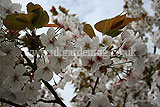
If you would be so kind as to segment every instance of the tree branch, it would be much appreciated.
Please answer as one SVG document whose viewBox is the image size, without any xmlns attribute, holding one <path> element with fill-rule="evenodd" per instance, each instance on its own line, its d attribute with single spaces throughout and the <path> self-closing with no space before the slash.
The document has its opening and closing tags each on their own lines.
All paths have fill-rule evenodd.
<svg viewBox="0 0 160 107">
<path fill-rule="evenodd" d="M 49 103 L 57 103 L 56 100 L 47 100 L 49 101 L 42 99 L 40 99 L 36 102 L 40 102 Z"/>
<path fill-rule="evenodd" d="M 154 50 L 153 54 L 157 53 L 156 52 L 156 46 L 154 46 Z"/>
<path fill-rule="evenodd" d="M 36 63 L 36 58 L 37 56 L 35 54 L 34 59 L 34 64 L 32 63 L 30 59 L 26 56 L 24 51 L 22 51 L 23 58 L 25 58 L 27 62 L 27 64 L 25 64 L 31 67 L 32 67 L 32 68 L 35 72 L 37 69 L 37 67 L 35 63 Z"/>
<path fill-rule="evenodd" d="M 55 99 L 55 103 L 59 104 L 63 107 L 67 107 L 61 100 L 58 96 L 57 94 L 51 85 L 46 81 L 42 79 L 41 78 L 42 81 L 52 94 L 54 95 Z"/>
<path fill-rule="evenodd" d="M 25 106 L 14 103 L 12 101 L 6 100 L 2 98 L 0 98 L 0 102 L 2 102 L 16 107 L 25 107 Z"/>
<path fill-rule="evenodd" d="M 95 90 L 98 84 L 99 80 L 99 78 L 97 77 L 94 87 L 92 90 L 92 95 L 96 94 L 95 93 Z M 86 107 L 90 107 L 88 106 L 92 103 L 91 102 L 90 100 L 86 106 Z"/>
<path fill-rule="evenodd" d="M 126 91 L 124 98 L 124 100 L 123 107 L 125 107 L 126 103 L 127 96 L 128 96 Z"/>
<path fill-rule="evenodd" d="M 36 71 L 37 69 L 37 63 L 36 65 L 37 61 L 37 54 L 35 54 L 34 57 L 34 65 Z"/>
<path fill-rule="evenodd" d="M 96 94 L 95 93 L 95 90 L 98 84 L 99 80 L 99 78 L 97 77 L 94 87 L 92 91 L 92 95 Z"/>
</svg>

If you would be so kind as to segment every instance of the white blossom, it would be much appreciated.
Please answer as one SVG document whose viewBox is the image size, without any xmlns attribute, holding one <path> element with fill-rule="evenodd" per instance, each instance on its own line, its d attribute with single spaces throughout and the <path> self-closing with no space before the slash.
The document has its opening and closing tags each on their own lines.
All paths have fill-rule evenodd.
<svg viewBox="0 0 160 107">
<path fill-rule="evenodd" d="M 15 69 L 11 68 L 12 70 L 7 72 L 9 72 L 8 78 L 7 76 L 6 81 L 4 84 L 6 88 L 7 86 L 12 92 L 16 92 L 20 91 L 23 85 L 23 83 L 26 83 L 29 79 L 29 77 L 25 76 L 22 75 L 24 74 L 26 70 L 24 66 L 22 65 L 17 65 Z"/>
<path fill-rule="evenodd" d="M 2 0 L 0 4 L 0 11 L 1 9 L 0 13 L 4 19 L 8 14 L 9 14 L 17 12 L 20 13 L 21 12 L 21 8 L 22 6 L 21 5 L 16 3 L 12 3 L 11 0 Z"/>
<path fill-rule="evenodd" d="M 91 107 L 112 107 L 107 96 L 104 94 L 100 92 L 98 93 L 97 93 L 94 95 L 90 95 L 91 103 Z"/>
<path fill-rule="evenodd" d="M 84 37 L 79 39 L 76 44 L 77 49 L 78 48 L 82 48 L 84 50 L 96 50 L 98 48 L 99 44 L 99 38 L 97 37 L 95 37 L 92 39 L 87 35 L 85 36 Z"/>
<path fill-rule="evenodd" d="M 47 35 L 43 33 L 42 35 L 41 33 L 41 40 L 43 45 L 47 47 L 45 48 L 48 50 L 54 50 L 58 47 L 60 46 L 57 41 L 57 39 L 55 33 L 54 28 L 50 28 L 49 30 L 48 28 Z"/>
<path fill-rule="evenodd" d="M 104 37 L 103 35 L 102 43 L 107 46 L 111 45 L 113 40 L 111 36 L 109 36 L 105 35 Z"/>
<path fill-rule="evenodd" d="M 39 68 L 38 67 L 37 71 L 35 71 L 34 77 L 36 80 L 43 79 L 47 81 L 51 80 L 53 77 L 53 70 L 50 64 L 41 64 Z"/>
</svg>

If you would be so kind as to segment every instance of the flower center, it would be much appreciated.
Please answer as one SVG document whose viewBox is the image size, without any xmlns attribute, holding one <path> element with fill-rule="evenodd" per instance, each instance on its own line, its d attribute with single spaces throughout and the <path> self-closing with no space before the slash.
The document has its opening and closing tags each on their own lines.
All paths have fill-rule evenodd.
<svg viewBox="0 0 160 107">
<path fill-rule="evenodd" d="M 46 66 L 46 67 L 42 69 L 45 71 L 49 71 L 49 68 Z"/>
<path fill-rule="evenodd" d="M 57 64 L 61 65 L 63 61 L 62 57 L 56 59 L 58 60 L 57 63 Z"/>
<path fill-rule="evenodd" d="M 50 40 L 49 39 L 49 43 L 54 44 L 54 39 Z"/>
<path fill-rule="evenodd" d="M 34 91 L 35 90 L 33 86 L 31 86 L 28 88 L 32 91 Z"/>
<path fill-rule="evenodd" d="M 16 73 L 15 76 L 13 78 L 14 81 L 18 81 L 18 77 L 19 77 Z"/>
<path fill-rule="evenodd" d="M 84 46 L 84 48 L 87 49 L 85 50 L 90 49 L 90 47 L 89 43 L 86 42 Z"/>
<path fill-rule="evenodd" d="M 96 62 L 91 59 L 88 60 L 88 65 L 94 66 L 92 65 Z"/>
<path fill-rule="evenodd" d="M 8 14 L 12 13 L 9 9 L 5 9 L 4 7 L 5 12 Z"/>
<path fill-rule="evenodd" d="M 103 44 L 107 45 L 108 43 L 108 39 L 104 38 L 102 42 Z"/>
<path fill-rule="evenodd" d="M 125 47 L 124 45 L 122 49 L 124 50 L 128 50 L 128 48 L 125 44 Z"/>
<path fill-rule="evenodd" d="M 100 62 L 102 61 L 102 57 L 98 56 L 96 56 L 96 60 Z"/>
<path fill-rule="evenodd" d="M 100 103 L 98 107 L 103 107 L 105 106 L 102 106 Z"/>
<path fill-rule="evenodd" d="M 102 73 L 107 71 L 107 67 L 105 66 L 101 66 L 99 69 L 100 72 Z"/>
<path fill-rule="evenodd" d="M 77 37 L 77 35 L 73 35 L 73 38 L 76 39 Z"/>
</svg>

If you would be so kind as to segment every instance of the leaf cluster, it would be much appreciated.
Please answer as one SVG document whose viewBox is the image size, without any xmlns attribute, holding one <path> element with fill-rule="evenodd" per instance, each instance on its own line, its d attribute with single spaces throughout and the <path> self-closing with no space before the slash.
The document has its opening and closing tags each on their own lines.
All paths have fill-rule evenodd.
<svg viewBox="0 0 160 107">
<path fill-rule="evenodd" d="M 30 3 L 27 4 L 27 10 L 28 14 L 20 13 L 14 13 L 10 14 L 6 17 L 7 18 L 3 20 L 3 24 L 6 25 L 4 26 L 10 30 L 21 30 L 26 28 L 30 28 L 28 29 L 33 30 L 35 28 L 40 28 L 46 25 L 46 23 L 47 25 L 49 21 L 49 17 L 47 12 L 43 10 L 43 8 L 38 4 L 34 4 L 30 2 Z"/>
</svg>

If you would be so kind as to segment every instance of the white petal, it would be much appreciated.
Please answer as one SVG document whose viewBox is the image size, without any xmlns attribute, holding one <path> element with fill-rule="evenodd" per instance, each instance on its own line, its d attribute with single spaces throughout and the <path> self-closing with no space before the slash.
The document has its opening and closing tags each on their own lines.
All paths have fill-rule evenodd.
<svg viewBox="0 0 160 107">
<path fill-rule="evenodd" d="M 11 91 L 15 93 L 16 92 L 20 91 L 22 87 L 22 83 L 18 81 L 12 81 L 11 83 L 10 81 Z"/>
<path fill-rule="evenodd" d="M 19 56 L 21 54 L 21 50 L 18 48 L 16 47 L 15 46 L 11 52 L 14 56 Z"/>
<path fill-rule="evenodd" d="M 35 70 L 34 79 L 38 80 L 42 78 L 43 74 L 43 69 L 42 68 L 38 69 L 36 72 Z"/>
<path fill-rule="evenodd" d="M 51 38 L 55 36 L 55 32 L 54 28 L 49 28 L 47 32 L 47 35 L 50 35 Z"/>
<path fill-rule="evenodd" d="M 12 12 L 12 13 L 16 12 L 20 13 L 21 11 L 22 5 L 21 5 L 17 3 L 13 3 L 11 7 L 10 8 Z"/>
<path fill-rule="evenodd" d="M 22 76 L 18 78 L 19 81 L 23 83 L 26 83 L 30 78 L 27 76 Z"/>
<path fill-rule="evenodd" d="M 21 74 L 22 76 L 24 72 L 25 74 L 26 68 L 21 64 L 20 64 L 16 66 L 15 70 L 16 74 L 21 76 Z"/>
<path fill-rule="evenodd" d="M 51 80 L 53 76 L 53 72 L 51 71 L 46 71 L 47 73 L 43 74 L 42 78 L 47 81 Z M 45 72 L 45 71 L 44 71 L 44 72 Z"/>
</svg>

